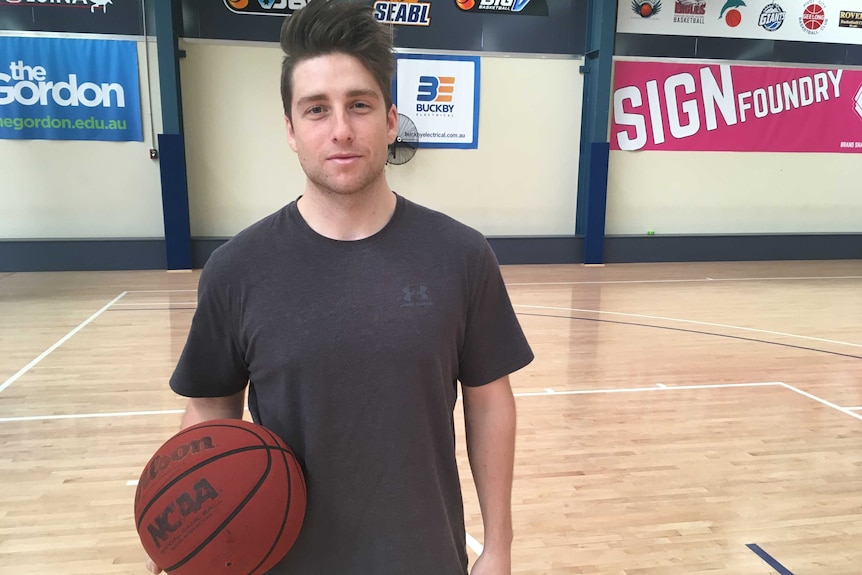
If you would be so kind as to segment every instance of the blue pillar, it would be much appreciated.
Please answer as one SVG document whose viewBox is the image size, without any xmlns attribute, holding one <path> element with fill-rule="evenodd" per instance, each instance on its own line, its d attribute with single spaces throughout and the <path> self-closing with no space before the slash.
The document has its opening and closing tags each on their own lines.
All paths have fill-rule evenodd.
<svg viewBox="0 0 862 575">
<path fill-rule="evenodd" d="M 613 0 L 588 0 L 588 8 L 585 62 L 581 70 L 584 75 L 584 86 L 576 222 L 576 235 L 584 235 L 584 264 L 598 264 L 604 261 L 604 238 L 609 150 L 608 136 L 609 124 L 609 108 L 612 89 L 611 83 L 617 10 L 617 2 Z"/>
<path fill-rule="evenodd" d="M 180 0 L 156 0 L 150 5 L 154 13 L 157 41 L 163 131 L 158 136 L 167 270 L 186 270 L 192 267 L 189 209 L 182 113 L 181 83 L 179 69 L 180 52 L 178 48 L 178 39 L 183 25 Z"/>
</svg>

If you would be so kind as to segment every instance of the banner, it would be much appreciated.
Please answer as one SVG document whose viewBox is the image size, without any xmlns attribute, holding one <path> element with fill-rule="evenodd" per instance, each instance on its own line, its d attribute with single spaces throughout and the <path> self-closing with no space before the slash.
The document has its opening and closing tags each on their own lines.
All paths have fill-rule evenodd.
<svg viewBox="0 0 862 575">
<path fill-rule="evenodd" d="M 613 150 L 634 150 L 837 153 L 862 152 L 862 71 L 858 70 L 667 63 L 640 61 L 616 61 L 615 66 L 613 114 L 610 142 Z"/>
<path fill-rule="evenodd" d="M 474 149 L 478 147 L 480 57 L 440 56 L 398 54 L 396 79 L 393 98 L 399 112 L 410 118 L 416 125 L 419 136 L 418 147 Z"/>
<path fill-rule="evenodd" d="M 0 0 L 0 30 L 57 32 L 124 35 L 142 35 L 144 30 L 142 4 L 141 0 Z"/>
<path fill-rule="evenodd" d="M 62 39 L 58 38 L 0 37 L 0 139 L 17 139 L 142 141 L 142 131 L 137 52 L 136 42 L 130 41 Z"/>
<path fill-rule="evenodd" d="M 752 0 L 618 0 L 617 33 L 650 34 L 758 39 L 862 45 L 862 0 L 786 0 L 782 1 Z"/>
</svg>

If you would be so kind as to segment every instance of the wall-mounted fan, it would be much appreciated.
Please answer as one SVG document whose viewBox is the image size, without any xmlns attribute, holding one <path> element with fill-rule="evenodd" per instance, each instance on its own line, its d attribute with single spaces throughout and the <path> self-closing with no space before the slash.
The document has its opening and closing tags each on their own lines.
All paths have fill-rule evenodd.
<svg viewBox="0 0 862 575">
<path fill-rule="evenodd" d="M 387 163 L 395 165 L 401 165 L 411 160 L 415 154 L 419 140 L 419 135 L 416 127 L 413 121 L 408 117 L 402 114 L 398 114 L 398 130 L 396 138 L 393 143 L 389 145 L 387 157 Z"/>
</svg>

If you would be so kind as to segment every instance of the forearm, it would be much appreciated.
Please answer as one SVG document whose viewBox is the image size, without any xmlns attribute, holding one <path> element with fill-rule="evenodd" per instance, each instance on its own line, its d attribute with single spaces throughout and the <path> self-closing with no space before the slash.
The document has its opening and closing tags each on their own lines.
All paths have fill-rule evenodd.
<svg viewBox="0 0 862 575">
<path fill-rule="evenodd" d="M 217 419 L 243 419 L 245 390 L 239 393 L 231 396 L 212 398 L 190 398 L 181 420 L 181 429 L 206 421 Z"/>
<path fill-rule="evenodd" d="M 481 509 L 484 528 L 484 544 L 486 551 L 510 553 L 513 535 L 511 513 L 511 497 L 515 446 L 516 414 L 514 399 L 507 381 L 504 386 L 478 401 L 465 398 L 465 414 L 468 454 Z"/>
</svg>

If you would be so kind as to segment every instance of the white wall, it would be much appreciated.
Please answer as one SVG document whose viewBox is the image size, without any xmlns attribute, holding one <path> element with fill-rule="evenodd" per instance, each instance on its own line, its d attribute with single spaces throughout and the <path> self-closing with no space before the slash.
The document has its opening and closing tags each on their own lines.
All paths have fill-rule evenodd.
<svg viewBox="0 0 862 575">
<path fill-rule="evenodd" d="M 404 196 L 455 217 L 489 235 L 561 235 L 574 233 L 581 107 L 582 79 L 578 71 L 580 60 L 482 57 L 479 150 L 442 150 L 420 149 L 410 164 L 387 167 L 390 185 Z M 251 45 L 193 41 L 182 43 L 187 55 L 181 64 L 188 167 L 192 237 L 229 237 L 302 194 L 305 178 L 293 153 L 287 145 L 279 91 L 281 51 L 277 45 Z"/>
<path fill-rule="evenodd" d="M 608 234 L 643 234 L 649 229 L 658 234 L 829 233 L 862 232 L 862 183 L 859 178 L 860 157 L 853 154 L 730 153 L 706 152 L 634 152 L 612 151 L 610 156 L 606 229 Z"/>
<path fill-rule="evenodd" d="M 103 238 L 164 238 L 159 164 L 149 158 L 149 149 L 154 146 L 150 137 L 150 106 L 147 87 L 148 76 L 151 83 L 153 118 L 156 133 L 161 132 L 161 121 L 157 53 L 154 37 L 149 42 L 150 71 L 148 75 L 145 63 L 145 41 L 141 38 L 138 49 L 144 142 L 55 141 L 51 140 L 0 140 L 0 239 Z"/>
</svg>

